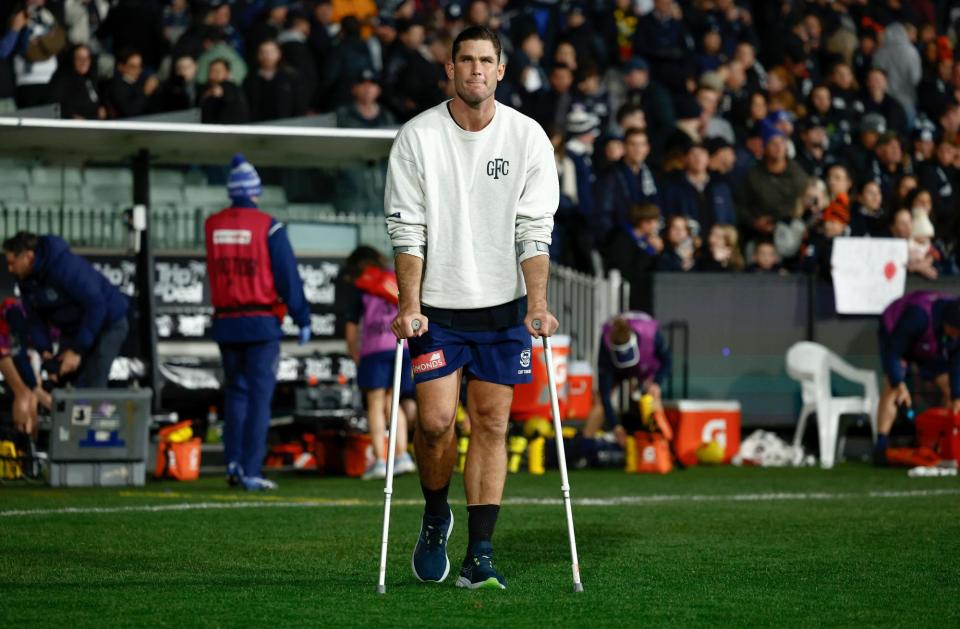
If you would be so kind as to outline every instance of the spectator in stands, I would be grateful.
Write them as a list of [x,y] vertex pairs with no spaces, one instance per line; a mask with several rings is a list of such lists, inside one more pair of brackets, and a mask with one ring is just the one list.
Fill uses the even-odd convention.
[[807,176],[797,164],[787,159],[787,151],[786,138],[780,129],[764,123],[761,127],[764,147],[763,160],[757,164],[748,172],[744,185],[744,195],[741,219],[748,234],[772,236],[777,219],[789,217],[806,184]]
[[927,250],[914,247],[910,247],[910,242],[913,238],[914,226],[912,213],[910,209],[900,208],[891,214],[889,230],[892,237],[905,239],[908,244],[908,258],[907,269],[908,273],[915,274],[931,280],[937,279],[939,274],[931,258],[926,257]]
[[[336,208],[342,213],[382,215],[386,172],[386,160],[371,161],[363,166],[340,167],[336,187]],[[397,126],[397,122],[390,111],[380,105],[378,101],[381,91],[381,87],[374,72],[366,69],[357,79],[352,89],[354,101],[351,105],[338,108],[336,114],[338,127],[371,129]]]
[[216,60],[221,59],[226,61],[230,70],[230,81],[239,86],[243,85],[248,75],[248,66],[243,57],[231,46],[226,42],[224,30],[213,26],[206,26],[202,32],[202,51],[197,59],[197,75],[196,80],[200,85],[208,81],[207,73],[209,66]]
[[825,129],[822,123],[818,118],[810,117],[800,121],[799,130],[800,141],[797,151],[796,163],[811,177],[822,178],[833,159],[828,152],[829,140]]
[[573,107],[580,107],[598,119],[601,133],[608,130],[612,113],[610,95],[602,81],[598,67],[592,62],[582,62],[576,73],[576,84],[573,99]]
[[572,69],[563,63],[557,63],[552,67],[548,76],[548,84],[545,88],[533,94],[529,100],[527,113],[545,128],[562,128],[565,123],[566,117],[572,103],[572,92],[574,77]]
[[737,160],[737,155],[733,144],[720,137],[714,137],[706,140],[703,144],[709,155],[708,172],[711,179],[724,182],[733,193],[741,184],[746,171],[743,167],[738,167]]
[[210,63],[208,73],[208,83],[200,89],[199,104],[201,108],[201,119],[204,124],[242,124],[249,121],[249,111],[244,92],[231,79],[231,70],[229,62],[224,59],[216,59]]
[[240,154],[232,159],[227,188],[232,205],[207,218],[205,223],[207,267],[213,312],[212,337],[219,345],[225,377],[225,425],[224,440],[229,485],[241,485],[249,491],[276,489],[276,484],[261,476],[279,356],[282,318],[287,312],[300,330],[299,341],[302,346],[309,341],[311,333],[310,313],[292,249],[282,223],[256,208],[262,189],[258,173]]
[[870,113],[861,117],[858,125],[859,133],[855,142],[843,149],[844,160],[850,165],[855,178],[860,181],[870,177],[869,166],[878,138],[887,132],[886,122],[880,114]]
[[[41,236],[21,231],[4,241],[3,247],[9,272],[15,276],[26,317],[31,345],[46,359],[55,359],[60,365],[54,377],[58,382],[70,381],[79,387],[107,388],[111,365],[119,353],[128,331],[127,313],[130,301],[84,258],[72,253],[64,239],[51,235]],[[56,357],[49,331],[55,327],[61,332]]]
[[908,37],[906,28],[899,21],[886,26],[881,44],[873,56],[873,67],[882,71],[888,80],[889,86],[888,93],[897,101],[907,114],[908,118],[912,118],[915,112],[917,100],[917,89],[922,77],[921,56]]
[[547,85],[547,74],[542,64],[544,53],[544,44],[537,31],[533,30],[521,35],[517,40],[518,48],[511,60],[505,79],[510,81],[520,94],[525,109],[529,108],[531,103],[535,101],[538,95]]
[[687,62],[693,50],[692,40],[682,19],[682,11],[675,0],[654,0],[654,9],[639,19],[634,36],[633,52],[651,63],[652,78],[664,85],[673,92],[677,93],[683,90],[683,82],[687,74]]
[[883,117],[889,130],[895,131],[899,135],[905,136],[908,131],[908,121],[907,114],[902,105],[888,94],[888,82],[885,72],[878,68],[873,68],[867,74],[863,99],[865,113],[877,113]]
[[106,118],[106,109],[101,102],[95,84],[95,76],[92,70],[92,55],[89,47],[85,45],[79,45],[74,47],[70,56],[72,63],[59,68],[53,79],[53,89],[55,97],[60,104],[61,115],[64,119],[93,120]]
[[914,291],[891,303],[882,313],[878,334],[881,361],[884,373],[884,380],[878,408],[877,435],[874,451],[874,465],[885,465],[890,432],[898,413],[898,407],[913,407],[913,401],[905,380],[910,363],[916,363],[922,380],[935,382],[943,397],[943,403],[955,413],[960,413],[960,346],[960,302],[953,297],[931,291]]
[[908,156],[917,171],[924,163],[933,159],[936,151],[936,144],[935,140],[937,131],[936,125],[924,117],[918,117],[915,122],[915,126],[911,134],[911,150]]
[[697,270],[703,272],[738,272],[744,270],[744,260],[740,251],[738,234],[734,225],[722,225],[716,224],[710,229],[707,241],[707,245],[701,253],[697,266]]
[[960,151],[954,141],[944,137],[937,145],[934,158],[922,164],[918,170],[918,184],[929,191],[933,199],[933,214],[938,232],[953,239],[957,237],[957,229],[960,225],[955,216],[960,198],[960,172],[957,167],[957,162]]
[[951,53],[940,58],[936,66],[935,73],[922,81],[918,89],[918,105],[920,110],[932,120],[937,120],[948,104],[956,99],[955,90],[960,89],[960,65],[955,62]]
[[[719,137],[731,143],[735,141],[734,131],[730,123],[718,114],[718,108],[722,93],[722,82],[716,80],[707,84],[702,82],[696,93],[696,100],[700,107],[703,121],[703,139]],[[710,74],[717,79],[721,79],[719,75],[715,73]]]
[[765,274],[781,274],[783,273],[778,252],[776,247],[772,241],[768,240],[759,240],[755,245],[752,254],[752,261],[746,268],[746,272],[750,273]]
[[[340,33],[334,45],[324,59],[319,89],[321,101],[320,106],[322,110],[334,109],[351,101],[350,89],[353,81],[365,69],[374,67],[369,47],[360,36],[360,24],[354,16],[346,16],[340,23]],[[390,80],[394,57],[402,52],[398,46],[397,51],[384,59],[383,80],[389,94],[393,84]]]
[[[190,10],[187,0],[173,0],[164,7],[162,19],[162,30],[164,37],[168,44],[174,45],[187,30],[190,25]],[[70,0],[77,4],[82,5],[87,4],[80,0]]]
[[162,14],[160,10],[161,4],[143,0],[119,0],[112,4],[110,12],[97,31],[97,36],[100,41],[111,41],[113,51],[132,49],[140,51],[144,68],[152,72],[157,71],[169,48],[167,40],[164,36]]
[[840,193],[846,194],[849,199],[852,195],[853,182],[848,170],[844,164],[840,163],[833,163],[826,168],[824,181],[825,180],[827,191],[827,199],[831,200],[837,197]]
[[725,56],[722,52],[723,42],[720,30],[719,25],[715,23],[708,23],[705,29],[700,36],[698,53],[694,56],[694,70],[697,75],[701,75],[705,73],[717,70],[725,61]]
[[421,48],[425,41],[425,27],[420,21],[406,21],[398,25],[398,39],[401,44],[387,62],[384,78],[390,96],[388,101],[394,113],[401,122],[408,120],[421,111],[440,102],[442,96],[438,85],[442,77],[430,59],[425,57]]
[[694,236],[702,238],[708,234],[714,224],[731,225],[736,223],[735,210],[731,191],[725,182],[719,179],[712,179],[708,171],[709,153],[702,144],[692,143],[686,151],[684,171],[673,174],[665,180],[662,197],[663,205],[670,214],[680,214],[687,218]]
[[113,78],[108,81],[104,88],[104,100],[109,117],[117,119],[138,116],[146,113],[148,99],[158,87],[158,81],[155,76],[145,77],[143,70],[143,59],[140,53],[132,49],[126,49],[117,54],[116,72]]
[[868,177],[879,183],[884,196],[893,195],[896,190],[900,179],[905,174],[910,173],[909,164],[904,165],[905,161],[899,137],[893,133],[887,133],[880,136],[874,148],[874,157],[869,163]]
[[[566,129],[568,139],[565,146],[565,152],[575,167],[578,213],[591,219],[595,214],[595,207],[593,191],[596,179],[593,164],[594,143],[599,133],[599,122],[598,117],[576,106],[567,116]],[[595,223],[591,226],[595,242],[601,241],[606,234],[602,231],[605,226]]]
[[14,45],[17,55],[13,61],[16,75],[16,100],[19,109],[53,103],[53,95],[50,82],[58,67],[58,60],[57,56],[66,44],[66,33],[51,11],[45,7],[45,0],[28,0],[24,14],[15,13],[10,25],[20,25],[23,17],[27,17],[22,25]]
[[0,114],[12,112],[17,108],[15,99],[16,89],[16,84],[13,60],[21,43],[21,36],[29,20],[26,8],[19,8],[15,11],[11,11],[9,15],[0,12]]
[[184,110],[192,108],[198,103],[198,97],[196,80],[197,68],[195,60],[187,55],[176,60],[173,72],[169,78],[160,85],[151,99],[150,110],[160,112],[168,112]]
[[849,225],[850,221],[849,201],[846,195],[840,193],[822,212],[820,222],[810,235],[809,241],[804,254],[805,258],[801,267],[808,273],[816,273],[822,280],[831,281],[831,259],[834,240],[838,237],[849,235],[850,231]]
[[[255,66],[258,62],[259,52],[261,44],[267,41],[276,41],[283,29],[288,16],[290,1],[286,0],[269,0],[259,5],[263,10],[248,30],[246,41],[246,60],[250,66]],[[341,21],[335,17],[333,21]]]
[[[333,20],[333,9],[331,0],[317,0],[313,5],[309,42],[310,47],[319,68],[334,47],[337,33],[341,25]],[[377,27],[376,38],[381,45],[381,54],[385,54],[386,50],[396,37],[395,21],[391,16],[381,15]],[[377,70],[382,72],[382,55],[378,66],[376,63],[372,66]]]
[[624,83],[625,91],[623,105],[618,105],[618,109],[625,105],[638,106],[642,108],[649,128],[651,148],[655,156],[662,153],[666,141],[676,124],[676,119],[670,94],[664,87],[650,79],[650,66],[644,58],[632,57],[624,65]]
[[696,244],[692,236],[689,222],[685,216],[676,214],[667,217],[664,233],[664,247],[657,264],[657,271],[684,272],[693,271],[696,263]]
[[596,188],[596,215],[594,220],[598,225],[599,245],[605,243],[612,229],[628,221],[628,216],[633,206],[646,202],[659,204],[658,186],[653,172],[646,162],[650,152],[650,144],[645,131],[631,128],[627,130],[624,140],[624,155],[621,161],[614,164],[606,175],[598,181]]
[[613,66],[630,59],[633,53],[633,38],[639,18],[634,8],[634,3],[630,0],[615,0],[611,12],[601,12],[597,14],[597,29],[603,40],[607,45],[606,65]]
[[68,42],[73,45],[90,45],[95,39],[96,32],[100,25],[107,17],[110,10],[110,3],[106,0],[64,0],[63,5],[63,24],[66,29]]
[[631,206],[627,220],[614,227],[605,250],[606,270],[617,269],[625,280],[636,286],[642,275],[654,270],[658,257],[664,249],[663,241],[659,235],[661,218],[660,210],[654,203],[642,202]]
[[252,122],[299,117],[307,113],[300,92],[300,76],[283,64],[280,48],[275,40],[266,40],[260,44],[257,56],[257,71],[249,75],[244,82],[244,90],[249,108]]
[[862,184],[859,194],[859,202],[856,210],[852,213],[851,228],[851,235],[859,237],[889,237],[888,222],[883,210],[883,196],[879,184],[872,180],[867,180]]
[[285,30],[280,33],[277,40],[281,50],[281,55],[284,62],[296,75],[299,88],[297,92],[301,102],[297,105],[300,111],[306,112],[314,102],[315,93],[317,89],[318,71],[313,55],[308,44],[311,26],[309,19],[306,14],[299,10],[288,11]]

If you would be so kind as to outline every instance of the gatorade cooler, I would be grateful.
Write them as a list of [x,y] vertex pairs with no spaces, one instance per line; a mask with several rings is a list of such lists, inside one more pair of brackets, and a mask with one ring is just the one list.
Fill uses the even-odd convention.
[[717,441],[724,449],[724,463],[729,463],[740,447],[741,407],[738,401],[680,400],[664,403],[666,415],[674,431],[674,450],[680,462],[687,466],[697,465],[698,461],[696,451],[702,444]]
[[[511,417],[516,420],[524,420],[534,417],[551,418],[551,406],[548,385],[548,381],[542,341],[538,339],[532,339],[532,356],[521,356],[520,366],[531,370],[532,380],[531,384],[521,384],[514,387],[513,403],[511,407]],[[570,337],[565,335],[556,335],[551,337],[551,345],[561,418],[566,417],[567,403],[567,364],[570,351]]]
[[583,361],[575,361],[570,363],[567,372],[567,408],[566,417],[570,419],[586,419],[589,415],[592,405],[593,371],[589,362]]
[[960,460],[960,415],[956,416],[948,409],[942,408],[931,408],[920,414],[916,419],[916,425],[918,446],[932,448],[942,459]]

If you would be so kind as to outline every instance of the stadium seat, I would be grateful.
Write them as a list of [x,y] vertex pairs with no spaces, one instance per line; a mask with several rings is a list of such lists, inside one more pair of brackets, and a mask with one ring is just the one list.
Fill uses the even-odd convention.
[[26,201],[26,189],[24,185],[17,183],[0,183],[0,203],[22,202]]
[[[805,430],[807,420],[812,414],[816,414],[818,429],[821,468],[830,469],[835,464],[840,417],[845,414],[866,414],[869,418],[873,438],[876,439],[878,395],[877,378],[875,371],[853,367],[822,345],[812,342],[802,341],[791,346],[786,355],[786,370],[790,377],[801,384],[802,406],[794,439],[794,446],[799,446]],[[831,378],[832,373],[863,387],[864,393],[863,397],[836,397],[832,395]]]
[[38,185],[33,185],[27,186],[27,196],[30,203],[45,204],[78,203],[81,199],[81,195],[80,188],[75,185],[68,185],[61,187],[58,181],[56,184]]
[[66,167],[62,168],[54,166],[35,166],[30,172],[32,183],[39,186],[57,186],[61,185],[80,186],[83,184],[83,176],[79,169]]
[[120,168],[88,168],[84,170],[84,183],[88,186],[92,187],[109,185],[110,186],[132,186],[133,182],[132,172],[128,169]]
[[190,207],[196,207],[219,206],[218,210],[229,205],[226,187],[214,186],[186,186],[184,190],[184,194],[186,202]]
[[95,205],[113,204],[129,206],[133,204],[133,194],[132,187],[124,186],[121,182],[113,185],[89,185],[84,187],[81,192],[82,201],[86,204]]

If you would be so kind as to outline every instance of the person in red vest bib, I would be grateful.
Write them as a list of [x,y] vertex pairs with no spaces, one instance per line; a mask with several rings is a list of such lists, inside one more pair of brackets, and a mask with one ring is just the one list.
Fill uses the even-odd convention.
[[906,383],[908,361],[916,363],[921,379],[935,382],[942,393],[945,406],[951,407],[954,413],[960,412],[960,298],[934,291],[914,291],[891,303],[882,313],[878,334],[880,353],[884,374],[883,388],[879,403],[877,422],[877,438],[873,456],[875,465],[885,465],[889,434],[897,416],[898,407],[913,408],[912,398]]
[[260,178],[254,167],[238,154],[233,158],[228,183],[231,206],[209,217],[205,224],[207,268],[214,311],[212,334],[220,349],[225,377],[225,420],[224,441],[229,484],[253,491],[275,489],[277,485],[261,476],[280,351],[281,325],[287,312],[300,329],[299,342],[304,345],[310,338],[310,313],[292,249],[282,223],[257,208],[257,201],[262,191]]

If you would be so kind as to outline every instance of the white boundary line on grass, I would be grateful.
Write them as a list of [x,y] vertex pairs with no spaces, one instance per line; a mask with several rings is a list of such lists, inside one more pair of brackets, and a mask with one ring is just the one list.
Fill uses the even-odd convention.
[[[718,495],[667,495],[623,496],[604,498],[581,498],[573,501],[577,507],[599,507],[641,505],[674,502],[757,502],[903,498],[936,497],[960,495],[960,489],[943,489],[888,491],[873,491],[864,493],[782,492]],[[383,503],[379,501],[350,499],[332,500],[305,499],[299,500],[281,500],[273,499],[214,502],[180,503],[160,505],[137,505],[114,507],[71,507],[44,509],[24,509],[0,510],[0,518],[9,518],[35,516],[174,512],[200,510],[258,509],[273,508],[313,508],[380,507]],[[508,498],[503,501],[505,505],[524,506],[561,505],[562,499]],[[396,506],[422,506],[422,500],[405,499],[392,501]]]

